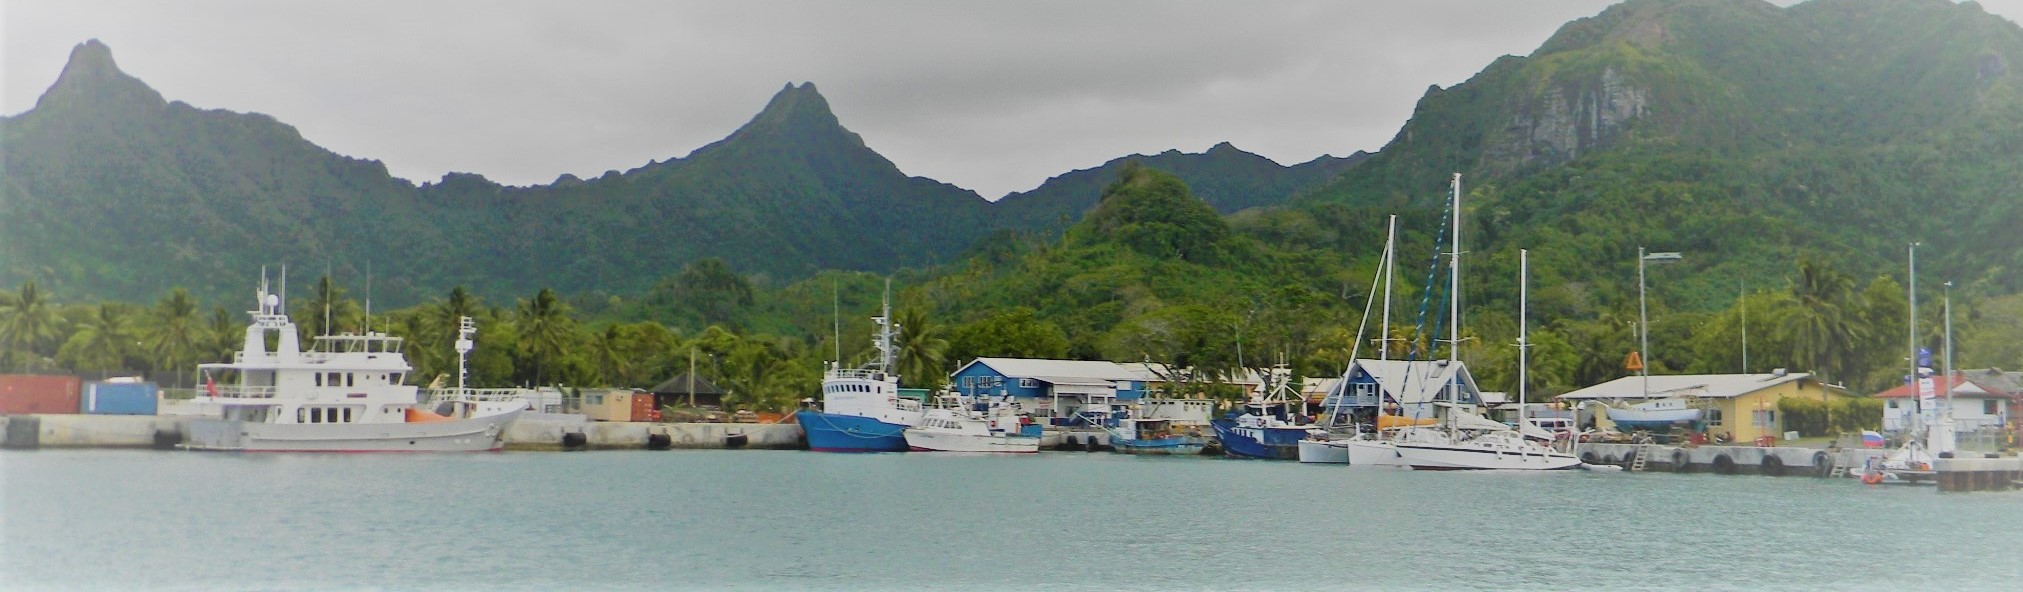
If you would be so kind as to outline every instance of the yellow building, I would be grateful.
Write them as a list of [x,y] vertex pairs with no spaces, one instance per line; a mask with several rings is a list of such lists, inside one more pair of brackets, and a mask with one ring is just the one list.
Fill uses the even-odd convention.
[[1782,414],[1778,412],[1778,402],[1785,397],[1801,397],[1822,402],[1849,396],[1843,389],[1822,384],[1808,373],[1788,373],[1780,371],[1766,374],[1678,375],[1630,376],[1561,395],[1558,400],[1584,406],[1589,401],[1630,405],[1647,401],[1677,398],[1691,398],[1694,404],[1706,410],[1707,433],[1711,435],[1727,435],[1736,443],[1749,443],[1764,435],[1782,438],[1785,431]]

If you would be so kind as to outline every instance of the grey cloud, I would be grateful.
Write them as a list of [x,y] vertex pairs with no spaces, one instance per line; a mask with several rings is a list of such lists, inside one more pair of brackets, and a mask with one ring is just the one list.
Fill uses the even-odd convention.
[[[385,161],[397,175],[424,182],[449,171],[477,172],[510,184],[544,183],[565,172],[586,177],[681,155],[726,135],[752,116],[786,81],[814,81],[846,124],[906,171],[978,190],[988,198],[1031,188],[1047,177],[1130,153],[1180,149],[1197,152],[1223,140],[1286,163],[1380,148],[1397,130],[1426,86],[1458,84],[1502,54],[1529,54],[1565,21],[1598,13],[1610,0],[1363,2],[933,2],[927,1],[583,2],[53,2],[10,0],[1,9],[0,113],[25,110],[53,79],[71,45],[96,36],[111,45],[123,68],[175,99],[202,107],[265,112],[300,128],[307,138],[340,153]],[[2023,14],[2023,0],[1987,3],[1992,13]]]

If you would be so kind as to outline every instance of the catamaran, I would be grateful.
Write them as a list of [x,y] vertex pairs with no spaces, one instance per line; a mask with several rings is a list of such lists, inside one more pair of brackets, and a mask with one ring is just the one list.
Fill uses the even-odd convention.
[[[510,404],[485,405],[475,400],[454,400],[443,408],[444,415],[422,407],[418,387],[402,383],[411,370],[402,352],[403,339],[375,332],[318,336],[309,351],[301,351],[296,325],[287,317],[284,296],[269,292],[264,272],[241,350],[231,362],[199,364],[206,385],[196,400],[221,409],[220,418],[190,421],[183,448],[196,450],[291,452],[436,451],[488,451],[502,448],[505,430],[519,417],[524,407]],[[469,351],[467,336],[459,341],[459,356]],[[236,384],[219,384],[218,377],[236,378]],[[269,335],[276,341],[275,350],[267,351]]]

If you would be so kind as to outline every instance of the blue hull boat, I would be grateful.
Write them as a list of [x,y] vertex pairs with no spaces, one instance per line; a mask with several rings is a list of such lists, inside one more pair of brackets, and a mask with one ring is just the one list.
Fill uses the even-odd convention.
[[1206,444],[1203,438],[1184,436],[1175,436],[1152,439],[1122,439],[1113,435],[1109,443],[1115,451],[1120,453],[1150,455],[1200,455]]
[[1233,457],[1284,460],[1298,460],[1298,442],[1306,437],[1307,430],[1303,427],[1239,427],[1234,419],[1218,419],[1211,422],[1226,454]]
[[796,420],[804,431],[810,450],[832,452],[892,452],[909,450],[903,434],[907,426],[881,422],[874,419],[856,416],[833,414],[809,410],[801,410],[796,413]]

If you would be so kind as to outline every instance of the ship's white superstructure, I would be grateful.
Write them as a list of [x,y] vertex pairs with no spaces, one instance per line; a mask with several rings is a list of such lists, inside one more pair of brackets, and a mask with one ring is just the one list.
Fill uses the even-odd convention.
[[517,405],[486,405],[467,397],[448,399],[447,416],[420,407],[418,388],[404,383],[412,369],[402,354],[403,339],[373,331],[316,337],[308,350],[301,349],[296,326],[289,320],[279,295],[269,293],[263,279],[242,348],[230,362],[198,365],[205,378],[197,399],[220,408],[220,419],[192,421],[187,428],[187,449],[258,451],[481,451],[501,448],[505,429],[521,414]]

